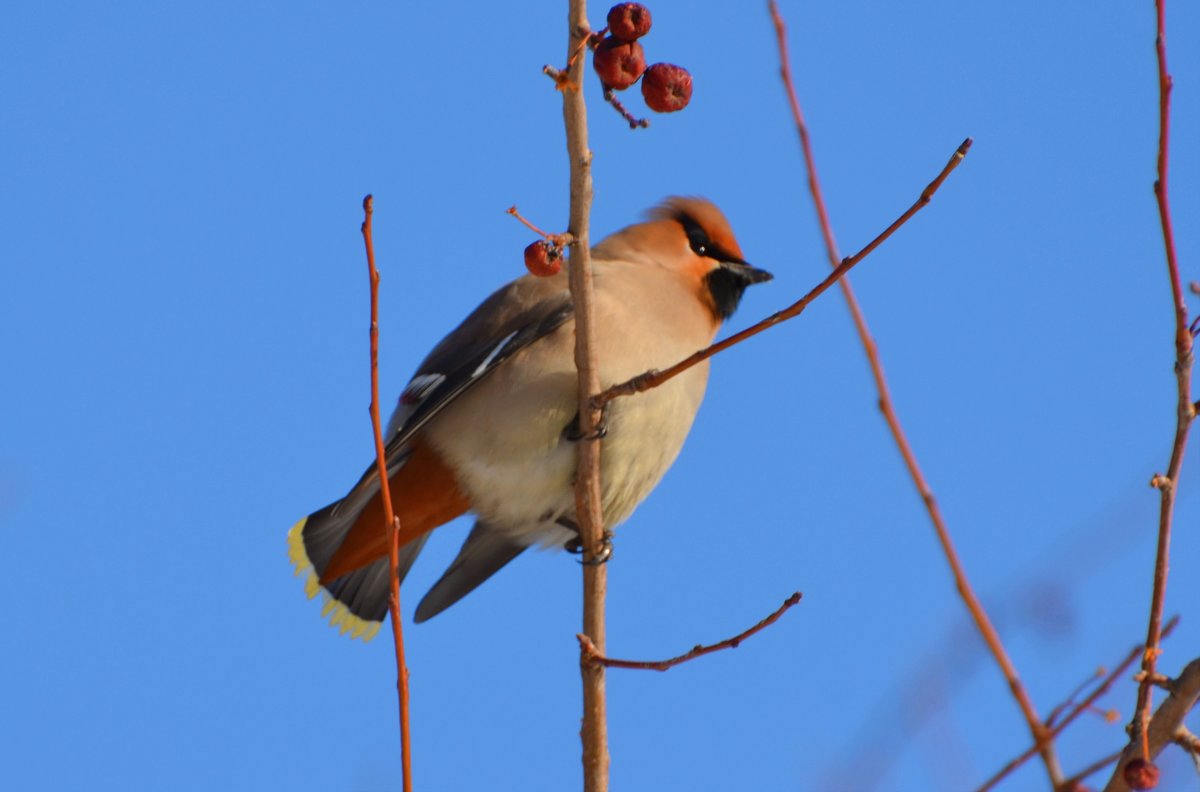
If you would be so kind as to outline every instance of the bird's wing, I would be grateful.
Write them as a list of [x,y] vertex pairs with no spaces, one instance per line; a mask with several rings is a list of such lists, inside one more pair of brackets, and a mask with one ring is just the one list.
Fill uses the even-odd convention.
[[562,326],[574,313],[569,291],[562,287],[548,289],[523,277],[492,295],[434,349],[418,369],[401,396],[399,404],[390,422],[387,452],[390,475],[393,461],[402,465],[406,447],[416,433],[433,417],[518,352]]
[[[510,283],[487,299],[430,353],[406,388],[389,426],[386,457],[389,478],[394,477],[419,450],[412,437],[434,416],[515,354],[564,325],[574,310],[563,278],[526,278]],[[322,582],[360,517],[378,495],[379,485],[376,462],[371,462],[354,488],[343,498],[298,522],[289,534],[292,558],[299,573],[311,567],[307,587],[311,596],[324,588],[338,605],[333,616],[359,631],[380,618],[381,584],[377,573],[353,570],[335,580]],[[424,543],[415,540],[402,549],[402,577]]]

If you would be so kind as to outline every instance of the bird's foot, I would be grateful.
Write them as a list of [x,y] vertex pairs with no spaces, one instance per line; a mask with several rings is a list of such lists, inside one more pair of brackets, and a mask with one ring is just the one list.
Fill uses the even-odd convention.
[[[608,562],[613,555],[613,533],[606,528],[602,535],[599,551],[596,555],[590,558],[582,557],[577,561],[581,564],[587,566],[597,566]],[[576,535],[565,543],[564,549],[571,554],[582,556],[586,556],[586,551],[576,523],[568,518],[562,517],[557,521],[563,526],[575,531]]]
[[562,434],[565,439],[571,442],[578,442],[584,440],[597,440],[604,439],[608,433],[607,419],[608,415],[608,404],[601,407],[601,412],[594,431],[590,433],[583,433],[580,426],[580,417],[578,412],[570,423],[564,428]]

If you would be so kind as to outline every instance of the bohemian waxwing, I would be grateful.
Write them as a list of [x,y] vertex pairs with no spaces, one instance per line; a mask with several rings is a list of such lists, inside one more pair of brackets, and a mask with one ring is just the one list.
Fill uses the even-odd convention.
[[[532,544],[562,547],[577,541],[573,484],[577,458],[577,375],[574,363],[574,321],[566,271],[550,277],[523,276],[496,291],[431,351],[404,391],[385,435],[391,498],[401,524],[399,577],[402,581],[432,530],[468,511],[478,517],[458,556],[418,606],[414,620],[421,623],[451,606]],[[650,213],[650,220],[612,234],[592,249],[598,369],[601,388],[672,364],[712,342],[720,323],[735,311],[746,286],[771,279],[771,274],[747,265],[725,217],[710,201],[694,198],[670,198]],[[388,538],[374,461],[346,497],[300,520],[289,532],[290,555],[298,573],[307,572],[307,594],[323,593],[333,624],[357,637],[372,638],[388,610]],[[611,403],[606,418],[607,433],[601,447],[602,506],[606,527],[621,524],[656,485],[679,453],[704,394],[708,372],[707,360],[657,388]]]

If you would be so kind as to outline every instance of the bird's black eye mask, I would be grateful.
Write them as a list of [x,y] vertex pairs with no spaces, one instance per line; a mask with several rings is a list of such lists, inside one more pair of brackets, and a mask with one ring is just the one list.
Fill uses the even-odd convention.
[[699,256],[711,258],[719,262],[743,263],[740,258],[725,250],[711,240],[708,234],[694,218],[685,213],[680,213],[674,218],[681,224],[687,236],[691,250]]

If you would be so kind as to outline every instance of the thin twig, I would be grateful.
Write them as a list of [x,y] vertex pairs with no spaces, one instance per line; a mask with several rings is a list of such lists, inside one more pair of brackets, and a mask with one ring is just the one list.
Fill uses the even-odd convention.
[[639,119],[630,112],[616,96],[615,90],[608,86],[603,86],[603,97],[622,117],[629,125],[631,129],[645,128],[649,128],[649,121],[645,118]]
[[[1078,697],[1089,687],[1099,679],[1104,678],[1108,673],[1107,669],[1100,667],[1083,681],[1061,702],[1048,713],[1044,721],[1047,728],[1052,728],[1060,715],[1069,707],[1075,704]],[[1136,649],[1132,655],[1134,660],[1136,656]]]
[[573,238],[570,233],[551,233],[543,230],[522,216],[515,205],[504,211],[512,216],[532,231],[558,247],[565,247],[571,244]]
[[[840,284],[858,334],[865,351],[878,394],[878,404],[910,475],[925,506],[953,575],[957,589],[990,651],[999,666],[1035,740],[1042,745],[1041,751],[1052,785],[1061,781],[1061,768],[1052,745],[1040,740],[1045,728],[996,630],[971,585],[957,553],[931,487],[927,481],[895,410],[877,347],[849,281],[843,278]],[[785,23],[774,0],[770,0],[769,5],[776,32],[781,64],[781,73],[800,140],[808,176],[808,182],[831,265],[836,268],[840,257],[817,173],[808,130],[791,74]]]
[[[1048,729],[1043,740],[1053,740],[1075,720],[1091,708],[1093,704],[1111,688],[1115,681],[1124,675],[1128,668],[1132,666],[1141,655],[1143,647],[1139,645],[1132,648],[1128,654],[1083,701],[1078,704],[1060,721],[1051,727],[1049,718],[1047,722]],[[1036,743],[1008,763],[985,782],[976,792],[985,792],[993,787],[1040,751],[1040,744]],[[1179,617],[1174,615],[1164,627],[1163,638],[1167,637],[1174,629],[1179,621]],[[1060,780],[1055,788],[1066,789],[1072,788],[1067,782]]]
[[686,653],[670,659],[657,661],[645,661],[627,660],[605,657],[590,640],[587,636],[580,634],[577,637],[588,662],[611,668],[664,671],[701,656],[725,649],[737,648],[740,643],[774,623],[789,609],[800,602],[802,595],[799,591],[792,595],[774,612],[750,628],[726,640],[706,646],[698,645]]
[[1065,792],[1073,792],[1078,789],[1085,779],[1115,762],[1120,758],[1122,752],[1118,751],[1113,753],[1094,762],[1072,776],[1062,782],[1060,788]]
[[[589,218],[592,199],[591,153],[588,147],[587,115],[582,86],[583,60],[574,57],[590,37],[585,0],[569,0],[566,86],[556,81],[561,90],[570,174],[570,208],[568,229],[574,239],[569,248],[569,283],[574,304],[575,326],[575,362],[578,372],[580,430],[583,437],[578,444],[578,462],[575,485],[576,517],[587,563],[601,557],[604,528],[601,508],[599,424],[600,412],[591,407],[591,396],[600,390],[594,347],[594,314],[589,239]],[[582,757],[585,792],[607,792],[609,780],[605,680],[605,667],[585,662],[581,651],[581,670],[583,693]],[[607,568],[602,562],[583,564],[583,632],[602,652],[605,645],[605,607]]]
[[938,175],[922,192],[917,201],[886,229],[858,253],[841,261],[837,268],[820,283],[794,304],[727,338],[695,353],[664,370],[652,370],[610,387],[592,399],[592,406],[597,409],[617,398],[642,392],[659,386],[701,362],[776,325],[800,315],[812,302],[873,251],[929,202],[943,182],[964,158],[973,141],[969,137],[959,146]]
[[1156,556],[1150,611],[1142,668],[1147,676],[1139,685],[1136,708],[1132,724],[1134,737],[1142,740],[1142,755],[1149,755],[1148,738],[1145,734],[1152,706],[1152,681],[1160,652],[1161,626],[1167,581],[1172,520],[1180,475],[1190,428],[1195,412],[1191,396],[1192,336],[1189,330],[1188,314],[1176,252],[1168,195],[1168,166],[1172,78],[1167,70],[1165,28],[1165,0],[1156,0],[1156,50],[1159,90],[1159,131],[1156,180],[1154,186],[1163,237],[1175,319],[1175,369],[1177,385],[1176,429],[1167,473],[1158,487],[1160,494],[1160,510]]
[[372,233],[373,197],[369,194],[363,199],[364,219],[361,228],[366,251],[370,284],[370,353],[371,395],[370,410],[376,453],[376,461],[385,520],[384,530],[392,531],[389,543],[390,585],[389,609],[393,632],[396,660],[403,786],[404,792],[412,791],[408,672],[405,656],[400,608],[399,577],[399,554],[400,520],[393,512],[379,405],[378,346],[378,289],[380,278],[375,262]]

